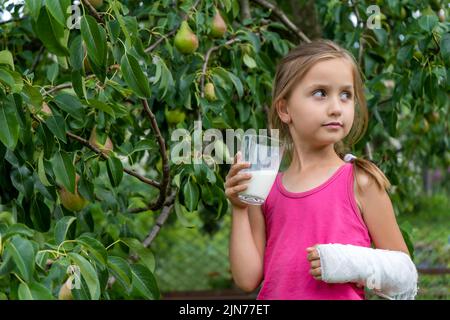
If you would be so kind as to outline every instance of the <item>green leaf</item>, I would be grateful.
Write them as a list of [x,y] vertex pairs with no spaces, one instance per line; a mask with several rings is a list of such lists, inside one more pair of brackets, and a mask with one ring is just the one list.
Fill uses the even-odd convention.
[[69,258],[73,260],[75,264],[80,268],[80,272],[86,283],[89,289],[89,292],[91,296],[91,299],[96,300],[100,298],[101,293],[99,280],[96,272],[94,268],[89,261],[80,255],[76,253],[70,252],[68,254]]
[[159,289],[155,278],[152,272],[146,267],[140,264],[131,264],[132,279],[132,283],[133,291],[135,290],[139,293],[144,297],[148,299],[160,299],[160,294]]
[[59,73],[59,65],[56,63],[54,63],[50,65],[47,70],[47,79],[53,84],[57,77]]
[[440,53],[443,59],[448,62],[450,59],[450,33],[445,33],[442,37],[440,41]]
[[121,69],[123,77],[129,87],[133,90],[135,94],[142,98],[150,98],[151,94],[148,80],[145,76],[137,60],[132,55],[128,54],[123,54],[121,61]]
[[38,251],[36,254],[35,258],[35,262],[37,266],[42,270],[40,271],[46,271],[47,267],[47,260],[49,259],[50,253],[48,252],[42,251]]
[[420,17],[418,21],[420,28],[422,28],[424,31],[431,32],[436,25],[437,25],[439,21],[437,16],[435,15],[427,15]]
[[64,151],[56,152],[51,160],[53,167],[53,171],[56,177],[56,181],[60,186],[64,186],[70,193],[75,193],[75,169],[70,156]]
[[199,194],[198,188],[197,185],[193,184],[189,178],[188,182],[184,185],[183,189],[183,193],[187,209],[191,212],[196,208],[198,202]]
[[69,54],[66,46],[67,42],[67,37],[64,31],[64,26],[61,26],[52,16],[48,14],[47,9],[40,10],[39,17],[35,23],[33,21],[33,26],[35,33],[43,43],[48,50],[58,56],[65,56]]
[[72,67],[72,70],[81,70],[83,69],[84,49],[83,51],[82,39],[80,35],[77,35],[72,41],[69,49],[70,55],[69,60],[70,58],[70,63]]
[[10,73],[14,80],[14,83],[12,87],[12,92],[15,93],[19,93],[22,91],[23,87],[23,80],[21,74],[15,71],[11,70]]
[[33,190],[33,185],[34,185],[31,172],[30,171],[25,165],[18,167],[17,169],[12,171],[10,177],[11,177],[11,181],[14,187],[22,193],[24,194],[24,196],[28,198],[31,197]]
[[26,7],[27,7],[31,14],[34,20],[37,20],[39,16],[40,11],[42,6],[42,0],[25,0]]
[[188,213],[185,207],[179,203],[179,200],[177,196],[175,203],[174,208],[175,206],[175,212],[177,216],[178,220],[182,225],[183,227],[190,228],[195,228],[195,225],[190,222],[186,217],[187,212]]
[[36,86],[25,85],[24,89],[23,90],[25,101],[30,104],[31,104],[40,109],[42,106],[42,100],[43,102],[42,95],[38,87]]
[[67,233],[71,225],[76,219],[76,217],[70,216],[65,216],[60,219],[57,222],[55,226],[54,237],[55,235],[55,243],[58,245],[62,243],[66,238]]
[[111,184],[113,187],[117,187],[120,183],[123,177],[123,167],[121,161],[117,158],[113,156],[109,156],[107,160],[107,171]]
[[107,253],[106,249],[101,242],[87,235],[82,235],[76,239],[76,241],[82,244],[93,256],[97,261],[103,265],[106,265],[107,261]]
[[20,131],[19,120],[17,115],[16,106],[14,101],[10,96],[6,99],[0,99],[0,141],[8,148],[14,150],[15,147],[18,141]]
[[79,99],[87,99],[87,96],[85,82],[85,78],[84,78],[81,70],[75,70],[71,72],[72,85],[73,83],[73,88]]
[[131,271],[130,266],[127,262],[127,261],[120,257],[116,256],[108,256],[108,262],[107,264],[110,271],[118,281],[125,289],[128,292],[131,288],[131,283],[132,275]]
[[106,62],[107,50],[106,35],[105,31],[101,25],[97,23],[95,19],[88,15],[84,15],[80,21],[81,29],[81,33],[83,40],[86,45],[88,55],[94,64],[95,64],[99,67],[105,66]]
[[143,264],[153,272],[155,271],[155,258],[150,248],[146,248],[140,241],[134,238],[123,238],[122,241],[126,243],[131,250],[131,254],[136,254],[139,258],[140,262]]
[[217,68],[215,72],[216,72],[220,75],[227,77],[230,79],[235,87],[239,97],[242,97],[244,92],[242,83],[240,79],[235,75],[233,73],[226,70],[222,68]]
[[15,80],[11,73],[8,71],[4,69],[0,68],[0,82],[5,84],[6,85],[11,88],[13,88],[15,84]]
[[46,0],[45,2],[47,9],[49,12],[55,19],[60,25],[64,27],[66,24],[66,16],[65,14],[67,9],[70,5],[71,0]]
[[16,235],[12,237],[10,242],[6,245],[6,249],[10,254],[22,278],[27,282],[31,282],[35,268],[35,254],[34,249],[30,241],[21,237]]
[[21,223],[16,223],[8,228],[6,232],[3,236],[3,241],[5,241],[10,237],[14,236],[15,235],[19,235],[30,238],[34,236],[35,232],[31,229],[25,225]]
[[8,50],[4,50],[0,51],[0,65],[6,65],[10,66],[14,71],[14,64],[13,57],[10,51]]
[[79,284],[78,289],[75,285],[72,289],[72,293],[74,300],[90,300],[91,298],[90,291],[89,293],[89,288],[84,278],[82,277],[80,277],[78,284]]
[[63,110],[68,113],[73,117],[76,119],[83,121],[84,117],[84,111],[83,106],[77,97],[74,96],[69,94],[63,93],[58,95],[55,99],[56,104]]
[[131,153],[128,154],[128,156],[136,152],[148,150],[151,150],[158,147],[155,141],[153,140],[148,139],[144,139],[139,141],[138,141],[134,147]]
[[115,118],[115,114],[113,109],[107,104],[104,102],[94,99],[89,99],[88,101],[89,105],[110,115],[114,118]]
[[250,68],[254,68],[256,67],[256,63],[254,59],[248,55],[246,54],[244,54],[243,59],[245,65]]
[[34,282],[29,285],[25,283],[21,283],[19,286],[18,291],[18,296],[19,300],[54,300],[54,298],[51,292],[48,288],[41,284],[36,282]]
[[33,199],[35,200],[32,203],[30,214],[31,219],[36,230],[43,232],[47,232],[49,230],[51,221],[51,214],[50,210],[46,204],[42,201],[37,199]]
[[57,138],[65,143],[67,142],[66,137],[66,127],[65,120],[61,115],[53,113],[53,115],[47,118],[45,122],[48,128]]

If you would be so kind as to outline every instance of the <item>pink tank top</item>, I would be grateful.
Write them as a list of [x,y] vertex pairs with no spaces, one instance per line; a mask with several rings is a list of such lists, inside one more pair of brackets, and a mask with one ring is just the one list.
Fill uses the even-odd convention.
[[337,243],[371,247],[371,239],[367,228],[359,213],[354,194],[353,163],[345,163],[326,181],[320,185],[310,190],[298,193],[290,192],[283,187],[282,180],[283,172],[279,173],[262,208],[266,225],[266,244],[264,256],[264,276],[261,290],[258,294],[257,299],[284,300],[324,299],[335,300],[341,299],[352,300],[365,300],[364,288],[357,288],[355,283],[329,284],[322,281],[315,280],[309,272],[310,264],[307,259],[306,248],[318,244]]

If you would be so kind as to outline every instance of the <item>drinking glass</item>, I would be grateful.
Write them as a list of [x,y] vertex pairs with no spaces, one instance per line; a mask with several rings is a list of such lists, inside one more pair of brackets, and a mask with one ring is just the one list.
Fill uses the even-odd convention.
[[251,179],[242,182],[248,184],[248,188],[244,191],[240,192],[238,196],[240,200],[248,204],[255,205],[261,205],[266,199],[269,193],[277,175],[284,151],[284,147],[280,145],[280,140],[273,137],[253,134],[244,134],[240,149],[243,162],[248,162],[252,165],[248,168],[242,169],[241,172],[251,174]]

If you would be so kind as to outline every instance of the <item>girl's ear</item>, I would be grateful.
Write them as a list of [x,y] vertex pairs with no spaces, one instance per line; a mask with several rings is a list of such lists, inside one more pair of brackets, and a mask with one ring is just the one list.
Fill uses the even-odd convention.
[[282,122],[289,124],[291,121],[291,117],[288,112],[287,107],[287,102],[285,98],[281,99],[277,102],[276,107],[277,112]]

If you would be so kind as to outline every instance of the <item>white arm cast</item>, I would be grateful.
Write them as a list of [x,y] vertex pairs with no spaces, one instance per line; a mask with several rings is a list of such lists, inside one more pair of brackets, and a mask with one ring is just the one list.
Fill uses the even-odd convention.
[[416,268],[410,257],[405,252],[370,248],[361,246],[337,244],[322,244],[317,246],[320,258],[322,277],[323,281],[329,283],[338,283],[355,282],[366,286],[377,294],[388,299],[414,299],[417,293],[417,286],[418,276]]

